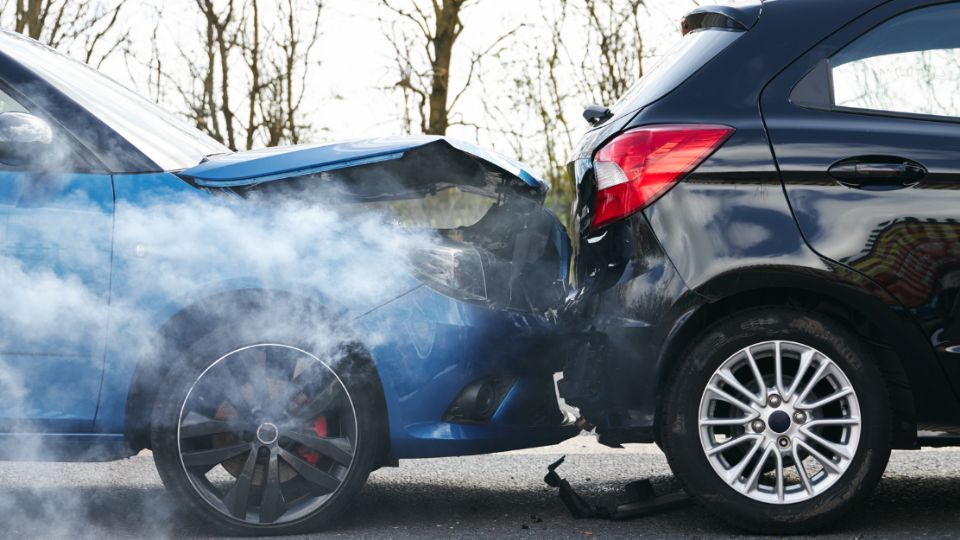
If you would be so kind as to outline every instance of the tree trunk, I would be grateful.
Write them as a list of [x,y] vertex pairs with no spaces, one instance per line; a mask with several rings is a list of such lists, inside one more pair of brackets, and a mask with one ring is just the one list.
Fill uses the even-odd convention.
[[197,118],[197,127],[205,131],[222,143],[224,141],[219,125],[215,102],[214,77],[216,62],[215,35],[215,28],[213,20],[208,15],[207,20],[205,47],[207,59],[207,69],[204,75],[202,100],[203,104],[203,115]]
[[28,0],[27,13],[26,13],[28,36],[39,41],[43,27],[41,19],[41,8],[42,0]]
[[234,118],[234,114],[230,106],[230,101],[229,56],[231,47],[227,44],[226,26],[229,22],[229,18],[218,28],[217,39],[219,54],[221,77],[220,81],[221,105],[221,110],[223,114],[227,139],[226,145],[233,150],[238,150],[235,139]]
[[289,11],[288,16],[289,47],[286,48],[285,68],[286,98],[286,111],[287,115],[286,122],[292,144],[299,144],[299,135],[296,122],[296,110],[294,106],[294,95],[295,91],[293,81],[298,42],[297,36],[298,34],[297,25],[295,21],[295,12],[292,0],[288,0]]
[[249,150],[253,148],[257,125],[257,108],[262,90],[260,79],[260,25],[258,0],[252,0],[252,41],[249,47],[249,68],[251,80],[248,101],[248,109],[247,128],[245,144],[245,149]]
[[445,135],[449,124],[449,113],[448,108],[450,73],[450,68],[454,44],[462,29],[460,18],[460,10],[463,4],[463,0],[443,0],[441,9],[435,13],[435,31],[432,43],[433,52],[431,88],[429,98],[429,116],[426,133],[436,135]]

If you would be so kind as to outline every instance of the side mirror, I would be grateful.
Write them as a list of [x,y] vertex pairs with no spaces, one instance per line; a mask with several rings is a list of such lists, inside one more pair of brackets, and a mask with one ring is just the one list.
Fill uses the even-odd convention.
[[31,114],[22,112],[5,112],[0,114],[0,162],[7,165],[20,166],[38,163],[48,156],[53,142],[53,131],[45,121]]

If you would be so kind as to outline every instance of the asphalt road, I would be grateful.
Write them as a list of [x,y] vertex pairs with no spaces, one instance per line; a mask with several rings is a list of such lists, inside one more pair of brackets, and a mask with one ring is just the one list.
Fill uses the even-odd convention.
[[[699,507],[691,507],[666,514],[625,522],[570,519],[553,490],[541,482],[547,465],[564,453],[569,457],[560,472],[588,498],[612,497],[625,482],[641,477],[653,477],[658,489],[668,489],[674,484],[663,455],[652,445],[635,445],[625,450],[607,450],[588,437],[578,437],[557,447],[486,456],[408,461],[395,468],[375,472],[352,512],[336,528],[317,537],[507,537],[526,538],[559,537],[731,537],[739,533]],[[62,538],[199,537],[210,535],[203,525],[174,509],[163,489],[149,456],[139,456],[126,461],[103,464],[46,464],[0,463],[0,537]],[[960,526],[960,450],[927,450],[920,452],[895,452],[882,484],[866,504],[830,532],[830,537],[955,537]]]

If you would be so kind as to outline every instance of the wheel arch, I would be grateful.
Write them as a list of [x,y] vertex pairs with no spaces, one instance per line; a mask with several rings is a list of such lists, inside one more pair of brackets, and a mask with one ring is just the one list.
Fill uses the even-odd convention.
[[[152,350],[163,353],[162,360],[158,355],[139,359],[129,386],[124,419],[124,435],[133,452],[150,447],[151,420],[160,384],[168,372],[183,360],[182,353],[197,339],[221,325],[227,324],[237,314],[247,314],[268,309],[295,313],[298,320],[319,320],[328,315],[328,309],[316,301],[288,292],[264,289],[243,289],[218,293],[196,301],[174,314],[159,327]],[[389,454],[389,418],[381,378],[371,355],[358,339],[349,343],[353,357],[359,359],[370,372],[376,386],[377,408],[384,420],[383,427],[384,461]]]
[[[886,381],[893,412],[893,444],[895,448],[917,448],[918,410],[914,388],[950,394],[950,400],[955,400],[943,377],[932,386],[930,382],[942,370],[932,349],[919,328],[908,314],[898,313],[876,296],[849,282],[841,280],[834,274],[803,269],[799,271],[777,269],[769,274],[756,270],[733,273],[718,278],[701,289],[709,300],[683,314],[672,327],[661,350],[657,403],[663,404],[663,394],[682,353],[700,333],[727,316],[746,309],[770,306],[790,306],[822,314],[845,326],[862,338],[874,356]],[[658,407],[655,423],[655,432],[659,441],[662,407]]]

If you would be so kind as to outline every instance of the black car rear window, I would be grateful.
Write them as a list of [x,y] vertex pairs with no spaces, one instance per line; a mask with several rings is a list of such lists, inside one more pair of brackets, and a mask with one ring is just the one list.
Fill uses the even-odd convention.
[[611,121],[637,110],[661,98],[673,90],[741,36],[745,32],[719,28],[709,28],[688,33],[675,43],[653,68],[649,70],[609,109],[615,114]]

